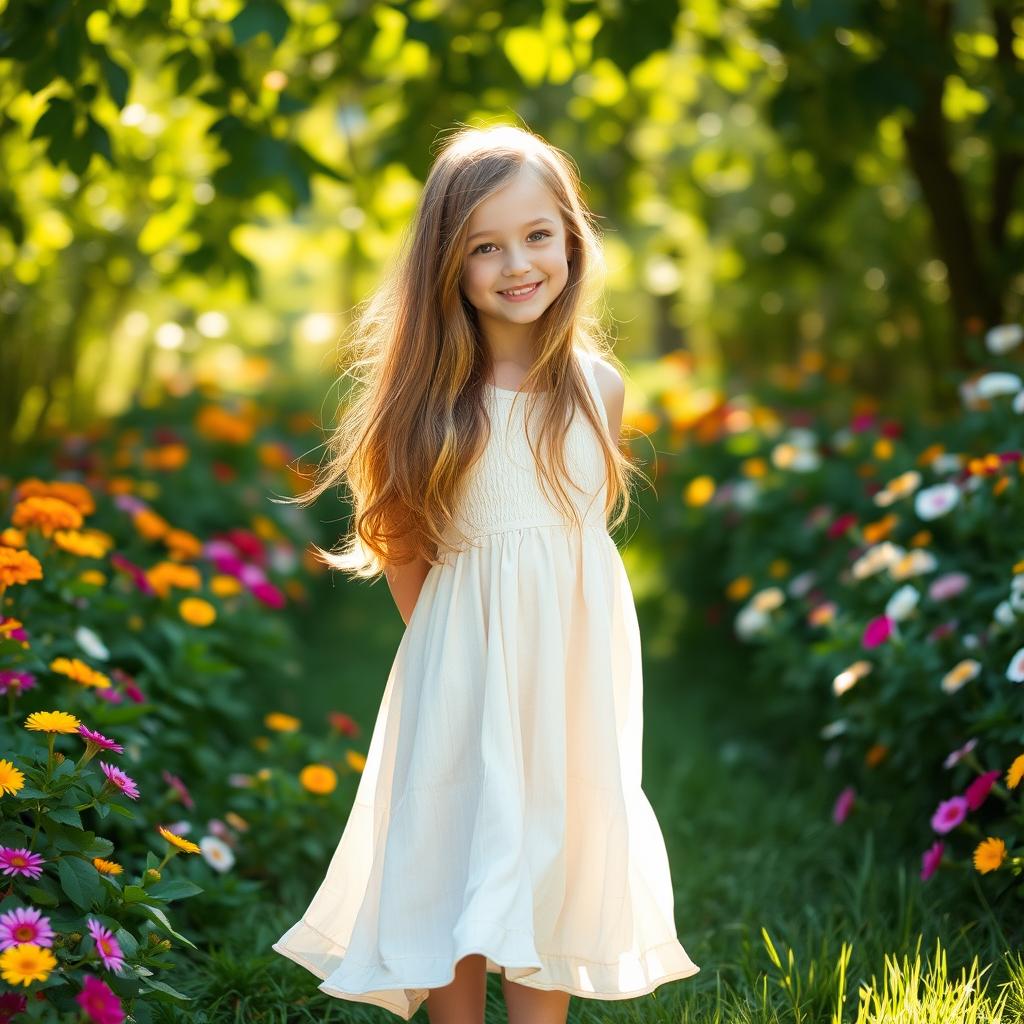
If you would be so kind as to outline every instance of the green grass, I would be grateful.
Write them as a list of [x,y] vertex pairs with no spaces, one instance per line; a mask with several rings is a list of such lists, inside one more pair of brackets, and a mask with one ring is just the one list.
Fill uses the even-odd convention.
[[[837,1006],[846,1024],[974,1024],[1024,1021],[1024,965],[984,905],[958,897],[963,881],[939,876],[922,885],[916,864],[901,863],[890,854],[884,828],[869,830],[855,814],[840,828],[830,822],[831,803],[841,784],[822,765],[814,740],[796,748],[779,745],[770,720],[771,694],[754,692],[745,682],[742,654],[718,635],[687,639],[669,660],[646,663],[644,785],[666,837],[674,881],[679,938],[702,972],[637,999],[618,1001],[572,999],[569,1020],[582,1024],[658,1022],[685,1024],[838,1024]],[[399,1019],[385,1010],[321,995],[313,975],[268,949],[294,919],[313,893],[312,865],[299,865],[299,877],[224,929],[224,941],[192,962],[186,988],[204,1010],[188,1015],[191,1022],[381,1022]],[[309,664],[298,710],[312,720],[332,706],[353,713],[369,731],[402,626],[384,585],[360,589],[358,601],[341,583],[323,597],[322,612],[305,624]],[[487,1023],[506,1021],[499,976],[488,977]],[[992,1007],[1003,982],[1003,1015]],[[858,1016],[861,990],[870,994]],[[423,1008],[414,1020],[427,1024]]]

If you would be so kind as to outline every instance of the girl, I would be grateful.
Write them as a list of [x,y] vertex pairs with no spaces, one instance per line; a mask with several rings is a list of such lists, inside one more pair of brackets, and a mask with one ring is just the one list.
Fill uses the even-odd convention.
[[570,159],[530,131],[508,126],[480,129],[459,126],[439,155],[424,186],[410,247],[357,326],[362,385],[331,442],[334,455],[320,481],[297,501],[307,504],[344,476],[353,498],[354,534],[342,552],[318,552],[327,563],[362,577],[385,575],[406,627],[387,681],[352,811],[322,883],[305,913],[272,947],[324,980],[318,988],[336,997],[379,1005],[408,1020],[425,1001],[431,1024],[466,1024],[483,1021],[487,972],[500,973],[511,1024],[565,1024],[570,994],[595,999],[626,999],[699,972],[677,939],[668,859],[659,825],[641,786],[642,688],[639,627],[625,569],[609,531],[608,514],[623,499],[613,527],[626,515],[631,464],[618,450],[625,384],[607,356],[592,312],[601,246]]

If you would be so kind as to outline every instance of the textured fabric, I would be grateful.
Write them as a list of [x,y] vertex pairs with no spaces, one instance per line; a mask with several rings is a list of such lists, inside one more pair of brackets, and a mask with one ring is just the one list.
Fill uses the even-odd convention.
[[[468,481],[457,524],[471,542],[430,568],[393,662],[381,701],[356,799],[325,877],[305,913],[272,947],[323,979],[318,988],[332,996],[379,1005],[408,1020],[434,989],[453,981],[456,961],[471,953],[485,954],[487,969],[526,986],[601,999],[631,998],[700,971],[677,940],[669,865],[663,835],[641,784],[642,690],[640,636],[628,577],[604,519],[605,468],[594,430],[578,409],[566,431],[566,467],[581,489],[568,488],[585,517],[585,528],[577,531],[542,492],[525,432],[527,393],[487,386],[487,406],[493,432]],[[607,420],[589,356],[579,353],[604,429]]]

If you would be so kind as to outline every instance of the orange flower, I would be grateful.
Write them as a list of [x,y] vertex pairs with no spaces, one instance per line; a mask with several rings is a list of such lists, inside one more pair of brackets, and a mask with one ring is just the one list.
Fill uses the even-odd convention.
[[16,488],[16,500],[20,501],[31,496],[42,496],[59,498],[77,508],[83,516],[91,515],[95,510],[95,503],[91,492],[83,485],[74,481],[53,481],[48,483],[34,477],[22,481]]
[[0,532],[0,545],[18,549],[25,547],[27,542],[25,532],[9,527]]
[[142,454],[142,465],[148,469],[163,471],[172,471],[180,469],[188,461],[189,453],[187,446],[179,443],[168,443],[152,449],[145,450]]
[[121,874],[123,871],[123,866],[115,862],[96,857],[92,861],[93,865],[100,873],[112,875]]
[[741,576],[731,581],[728,586],[726,592],[729,599],[735,601],[744,599],[753,589],[753,580],[748,576]]
[[133,517],[133,524],[138,532],[147,540],[159,540],[171,529],[170,524],[162,517],[151,509],[144,509],[135,513]]
[[264,723],[268,729],[284,732],[293,732],[298,730],[301,726],[301,722],[297,717],[280,712],[269,712],[264,719]]
[[890,748],[886,745],[877,743],[870,747],[865,756],[865,762],[868,767],[875,767],[885,759]]
[[893,530],[899,524],[899,517],[893,513],[889,513],[881,519],[864,525],[863,530],[864,539],[870,545],[876,544],[890,536]]
[[997,496],[1003,492],[1008,487],[1010,483],[1009,477],[1004,475],[999,478],[993,486],[992,493]]
[[33,580],[38,580],[43,578],[41,563],[30,552],[6,547],[0,547],[0,588],[16,584],[24,584]]
[[77,529],[83,524],[83,517],[78,508],[61,498],[46,496],[30,496],[16,504],[12,517],[12,523],[17,527],[36,528],[46,537],[50,537],[56,529]]
[[933,538],[932,533],[928,530],[921,530],[914,534],[910,539],[908,543],[908,547],[924,547],[930,544]]
[[202,542],[193,534],[185,530],[177,528],[172,528],[166,532],[162,539],[167,547],[172,558],[183,561],[197,558],[202,552]]
[[927,466],[946,451],[944,445],[936,443],[931,445],[921,452],[917,460],[918,464],[922,466]]
[[200,410],[195,419],[195,428],[202,436],[214,441],[221,441],[233,444],[246,444],[251,440],[256,425],[247,417],[235,414],[220,406],[214,405],[207,405]]
[[169,561],[162,561],[153,566],[146,571],[146,577],[156,593],[161,597],[165,597],[169,594],[171,587],[189,590],[198,590],[202,582],[199,570],[193,566]]
[[92,668],[78,658],[56,657],[50,664],[51,670],[85,686],[90,686],[100,689],[106,689],[112,685],[111,680],[104,674]]
[[201,849],[198,845],[173,833],[164,827],[158,825],[158,830],[162,836],[176,848],[185,852],[194,853],[200,853]]
[[1006,845],[1002,839],[990,836],[978,844],[973,854],[973,865],[979,873],[988,873],[998,869],[1006,858]]
[[322,795],[330,794],[337,786],[337,774],[330,766],[322,764],[309,764],[302,769],[299,775],[300,784],[311,793]]
[[180,602],[178,608],[182,619],[191,625],[202,627],[210,626],[216,619],[216,609],[212,604],[202,598],[192,597],[187,597]]

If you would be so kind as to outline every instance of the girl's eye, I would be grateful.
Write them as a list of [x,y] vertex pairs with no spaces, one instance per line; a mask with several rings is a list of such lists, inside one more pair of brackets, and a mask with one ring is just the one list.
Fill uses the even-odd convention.
[[[542,229],[538,229],[530,234],[528,238],[534,235],[540,235],[543,237],[550,237],[551,232]],[[473,254],[479,253],[481,249],[494,244],[492,243],[482,243],[474,249]]]

